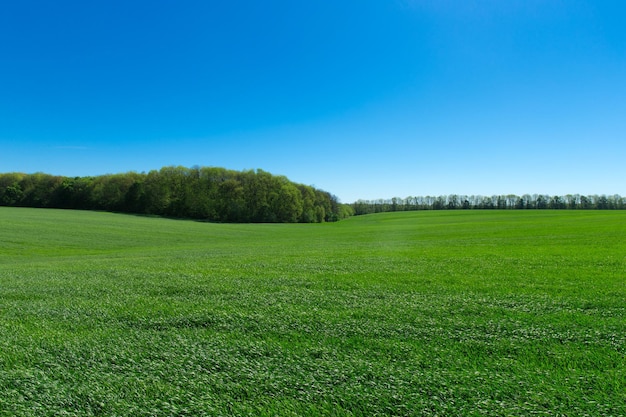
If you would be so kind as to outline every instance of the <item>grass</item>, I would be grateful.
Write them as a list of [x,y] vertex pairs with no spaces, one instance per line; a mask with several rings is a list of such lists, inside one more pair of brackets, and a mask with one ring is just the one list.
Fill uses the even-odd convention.
[[377,416],[498,416],[539,415],[562,416],[626,416],[626,211],[471,211],[388,213],[352,218],[338,223],[309,225],[262,224],[252,225],[214,224],[91,212],[0,208],[0,416],[96,415],[137,416]]

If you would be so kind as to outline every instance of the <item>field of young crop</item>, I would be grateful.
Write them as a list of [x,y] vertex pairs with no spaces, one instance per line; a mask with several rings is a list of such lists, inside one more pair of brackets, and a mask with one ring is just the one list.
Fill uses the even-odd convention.
[[626,416],[626,211],[432,211],[369,215],[326,224],[216,224],[104,213],[0,207],[0,416],[527,416]]

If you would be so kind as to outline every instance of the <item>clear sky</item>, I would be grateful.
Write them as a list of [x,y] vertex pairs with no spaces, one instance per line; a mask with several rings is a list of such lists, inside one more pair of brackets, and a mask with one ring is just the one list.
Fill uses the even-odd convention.
[[167,165],[216,166],[237,170],[259,168],[333,193],[346,203],[361,199],[454,194],[626,194],[626,1],[574,0],[235,0],[223,1],[201,0],[22,0],[0,2],[0,172],[44,172],[57,175],[80,176],[158,169]]

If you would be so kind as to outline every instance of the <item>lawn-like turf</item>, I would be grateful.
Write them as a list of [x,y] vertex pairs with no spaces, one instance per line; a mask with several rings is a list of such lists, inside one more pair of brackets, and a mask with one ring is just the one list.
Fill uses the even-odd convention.
[[248,415],[252,416],[329,415],[504,416],[509,415],[626,416],[626,211],[447,211],[374,214],[331,224],[215,224],[92,212],[0,208],[0,415],[35,416],[80,415],[154,416]]

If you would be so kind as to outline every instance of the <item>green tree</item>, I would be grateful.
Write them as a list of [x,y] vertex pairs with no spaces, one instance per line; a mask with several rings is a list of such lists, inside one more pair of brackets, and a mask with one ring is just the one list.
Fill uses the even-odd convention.
[[315,202],[315,193],[312,187],[304,185],[297,185],[298,188],[302,197],[302,213],[300,217],[299,221],[305,223],[311,223],[316,221]]
[[219,185],[218,204],[218,220],[232,222],[245,222],[249,221],[246,211],[246,204],[243,185],[239,179],[233,176],[234,177],[223,180]]
[[20,204],[23,198],[24,194],[19,184],[15,183],[11,185],[6,187],[5,188],[2,194],[2,198],[0,200],[0,204],[10,206],[15,206]]
[[549,208],[554,209],[562,209],[566,208],[566,206],[561,197],[554,195],[550,200],[549,204]]
[[61,186],[64,178],[41,173],[36,173],[34,174],[24,176],[19,185],[23,192],[22,205],[29,207],[35,207],[44,208],[53,207],[53,197],[56,191],[57,187]]
[[545,209],[548,207],[548,203],[546,198],[542,195],[538,195],[536,201],[536,208],[539,209]]
[[271,193],[270,204],[271,209],[276,221],[281,222],[297,222],[302,213],[303,207],[302,195],[298,189],[284,178],[278,178],[279,183],[278,188]]
[[601,196],[597,198],[596,208],[598,209],[605,210],[610,208],[609,206],[609,202],[608,198],[604,195]]
[[91,195],[94,207],[98,209],[113,211],[127,211],[126,202],[126,196],[129,190],[133,185],[135,180],[131,174],[115,174],[113,175],[107,175],[96,177],[93,182]]

